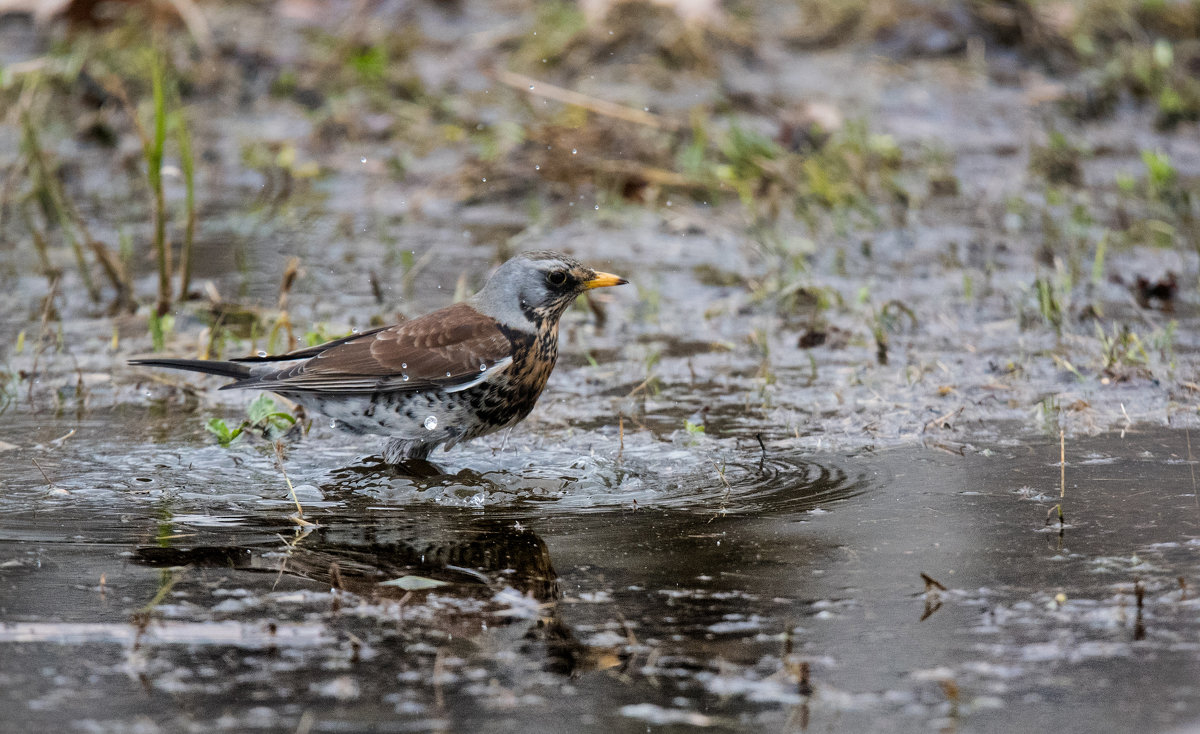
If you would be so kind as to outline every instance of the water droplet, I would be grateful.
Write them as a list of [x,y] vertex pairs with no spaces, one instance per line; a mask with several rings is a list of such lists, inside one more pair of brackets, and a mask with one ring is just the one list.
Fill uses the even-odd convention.
[[330,427],[336,429],[338,426],[338,421],[335,419],[330,421]]
[[571,152],[572,152],[573,155],[577,154],[577,149],[573,148]]
[[598,204],[594,206],[594,209],[598,211],[600,208],[600,206]]
[[438,422],[435,416],[429,415],[424,421],[423,426],[428,430],[434,430],[437,426]]
[[530,91],[532,91],[536,88],[535,87],[534,85],[530,85],[529,88]]
[[535,166],[535,170],[540,170],[540,164],[536,165]]
[[406,369],[407,368],[407,364],[406,362],[402,362],[402,369]]
[[402,373],[402,381],[406,382],[410,379],[408,375],[406,373]]
[[259,358],[264,358],[268,356],[267,352],[263,350],[260,350],[256,352],[256,353]]
[[366,157],[362,157],[359,161],[363,164],[367,163],[367,159]]
[[483,179],[482,177],[482,182],[486,182],[487,180],[485,176]]
[[481,372],[486,371],[486,364],[481,363],[480,366],[480,370]]
[[452,375],[451,371],[446,371],[445,375],[447,376],[445,377],[451,377]]

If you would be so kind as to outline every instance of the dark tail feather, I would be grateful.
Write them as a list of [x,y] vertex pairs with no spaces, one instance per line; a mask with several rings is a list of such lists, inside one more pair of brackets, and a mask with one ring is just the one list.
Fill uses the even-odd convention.
[[239,379],[249,378],[252,368],[248,365],[225,361],[186,359],[152,358],[129,360],[129,364],[165,368],[204,373]]

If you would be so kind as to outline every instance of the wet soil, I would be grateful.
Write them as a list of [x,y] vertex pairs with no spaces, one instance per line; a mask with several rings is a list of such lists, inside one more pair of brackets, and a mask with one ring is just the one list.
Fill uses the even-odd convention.
[[[1165,150],[1188,192],[1200,173],[1197,125],[1157,129],[1153,111],[1128,101],[1110,117],[1081,124],[1053,105],[1079,80],[989,39],[985,59],[918,21],[862,44],[810,43],[789,9],[757,8],[754,45],[727,35],[690,67],[647,62],[629,38],[568,44],[544,79],[679,121],[703,108],[716,132],[735,123],[774,137],[784,112],[818,101],[903,153],[902,196],[869,194],[870,216],[829,209],[812,222],[788,212],[769,222],[730,191],[617,186],[592,175],[614,141],[653,150],[639,126],[594,132],[544,97],[501,85],[486,71],[498,57],[526,73],[544,16],[518,3],[503,24],[488,4],[370,7],[354,29],[301,2],[263,8],[204,4],[220,51],[196,67],[186,102],[199,159],[196,288],[210,295],[176,305],[167,351],[190,357],[212,341],[212,297],[252,309],[264,331],[225,337],[227,355],[267,348],[281,276],[294,256],[302,267],[285,306],[295,330],[335,334],[429,311],[473,290],[508,252],[558,248],[633,281],[564,317],[561,359],[535,414],[510,433],[481,439],[400,471],[381,464],[374,440],[344,435],[316,416],[284,440],[282,470],[270,443],[248,435],[223,448],[204,427],[214,417],[236,426],[253,396],[215,390],[221,381],[136,371],[124,362],[151,349],[147,320],[155,285],[136,137],[112,110],[115,150],[80,134],[76,118],[49,117],[42,141],[67,168],[60,174],[94,236],[113,245],[127,237],[139,311],[114,315],[87,297],[66,246],[50,248],[62,278],[51,287],[16,204],[0,219],[0,464],[0,731],[562,731],[564,721],[580,731],[1192,731],[1200,720],[1200,512],[1191,433],[1197,433],[1197,255],[1180,221],[1170,243],[1115,234],[1121,217],[1153,219],[1157,201],[1132,200],[1114,178],[1146,179],[1143,151]],[[330,89],[327,26],[368,42],[419,29],[397,66],[419,81],[424,97],[392,78],[381,109],[379,88]],[[1083,154],[1074,188],[1050,187],[1029,163],[1052,129],[1069,129]],[[55,33],[8,16],[0,26],[0,64],[53,56]],[[0,170],[22,191],[22,131],[14,117],[0,123]],[[1135,280],[1164,281],[1178,276],[1168,299],[1146,299]],[[283,145],[321,171],[312,179],[279,162]],[[167,177],[176,240],[183,184]],[[523,125],[526,147],[503,143],[507,123]],[[1039,282],[1056,295],[1059,320],[1039,300]],[[297,525],[289,480],[311,526]],[[958,51],[927,52],[939,37]]]

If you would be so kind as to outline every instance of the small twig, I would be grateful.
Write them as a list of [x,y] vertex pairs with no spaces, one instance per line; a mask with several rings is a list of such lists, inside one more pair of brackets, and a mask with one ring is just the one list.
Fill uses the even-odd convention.
[[1058,516],[1060,528],[1065,524],[1063,504],[1065,503],[1065,433],[1063,429],[1060,429],[1060,502],[1058,505]]
[[1200,509],[1200,494],[1198,494],[1193,454],[1190,439],[1190,429],[1185,424],[1185,436],[1187,444],[1187,456],[1193,490],[1193,496],[1197,509]]
[[639,178],[649,184],[679,188],[684,188],[702,190],[708,190],[712,188],[712,184],[672,171],[643,164],[637,161],[600,159],[592,162],[592,169],[597,172],[611,174],[627,178]]
[[212,58],[215,54],[215,46],[209,25],[204,15],[196,3],[192,0],[169,0],[170,4],[183,22],[193,40],[205,56]]
[[303,527],[310,527],[315,524],[304,519],[303,509],[299,501],[292,483],[285,469],[283,459],[283,444],[282,440],[278,440],[273,443],[277,465],[286,482],[290,495],[294,502],[297,510],[297,514],[292,519],[299,525]]
[[652,374],[636,386],[628,393],[626,397],[632,397],[641,392],[648,390],[650,386],[658,380],[658,376],[656,374]]
[[83,239],[88,238],[86,230],[80,226],[80,220],[71,216],[66,194],[56,172],[52,169],[46,153],[42,146],[28,108],[21,111],[21,121],[32,169],[39,186],[49,199],[73,254],[84,286],[93,302],[100,302],[100,293],[92,278],[83,248]]
[[54,301],[57,295],[61,278],[56,276],[51,283],[44,302],[40,319],[38,345],[28,377],[29,381],[28,400],[32,405],[34,394],[34,387],[37,382],[36,377],[40,368],[40,361],[42,354],[46,347],[46,330],[54,310]]
[[432,261],[438,248],[429,248],[405,271],[400,280],[401,292],[405,294],[410,293],[417,274]]
[[513,88],[527,91],[531,94],[582,108],[598,114],[662,130],[675,131],[683,127],[677,122],[650,112],[614,103],[575,91],[556,86],[518,73],[502,69],[497,69],[491,73],[495,80]]
[[36,459],[32,459],[32,462],[42,475],[46,482],[48,486],[53,487],[54,483],[50,480],[48,476],[44,470],[40,465]]
[[38,228],[28,208],[23,206],[20,210],[23,219],[30,234],[34,247],[39,259],[43,273],[48,279],[52,286],[62,274],[61,270],[54,266],[49,256],[48,242],[44,232]]
[[726,489],[725,496],[727,499],[732,490],[732,487],[725,475],[725,468],[718,465],[715,458],[712,463]]
[[156,306],[156,314],[160,319],[170,311],[173,297],[171,279],[173,272],[171,247],[167,241],[166,228],[167,214],[162,172],[166,131],[165,88],[166,80],[165,59],[160,47],[160,36],[156,32],[154,46],[151,55],[151,86],[154,114],[153,142],[143,152],[147,167],[148,181],[152,197],[153,206],[154,248],[157,256],[158,278],[158,298]]
[[29,165],[28,159],[23,157],[14,162],[9,168],[3,184],[0,188],[0,233],[4,229],[6,213],[13,198],[13,194],[17,181],[24,177]]
[[165,582],[159,588],[150,601],[139,610],[139,614],[147,615],[156,608],[170,592],[180,579],[182,575],[182,571],[172,571]]
[[932,419],[923,425],[922,432],[923,435],[932,426],[936,426],[943,429],[949,427],[949,420],[964,410],[965,404],[951,410],[944,414]]
[[[181,167],[185,185],[185,201],[186,215],[185,228],[180,256],[180,283],[179,296],[181,301],[188,301],[191,282],[193,249],[197,219],[195,196],[195,161],[187,121],[176,84],[174,96],[176,109],[176,137],[179,149]],[[186,2],[190,4],[191,0],[174,0],[180,3]]]
[[97,240],[89,239],[88,243],[104,272],[117,293],[111,309],[115,312],[122,311],[134,311],[136,307],[133,297],[133,287],[132,282],[124,265],[111,251],[105,244]]
[[287,312],[290,291],[301,274],[300,265],[300,258],[292,256],[287,263],[280,284],[277,309],[282,312]]
[[711,516],[707,522],[710,523],[718,517],[724,516],[727,512],[725,505],[729,498],[732,492],[732,487],[725,474],[725,467],[718,465],[715,459],[712,461],[714,468],[725,487],[725,492],[721,500],[721,505],[715,513]]

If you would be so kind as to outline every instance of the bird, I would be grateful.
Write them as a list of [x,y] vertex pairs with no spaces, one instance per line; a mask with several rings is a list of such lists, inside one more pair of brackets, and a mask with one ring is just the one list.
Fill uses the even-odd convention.
[[388,465],[426,459],[441,444],[446,451],[457,444],[512,426],[529,416],[545,386],[557,359],[559,319],[579,295],[592,289],[627,284],[628,280],[610,273],[597,271],[566,255],[544,250],[521,253],[504,262],[472,297],[420,317],[279,355],[247,357],[227,361],[152,357],[129,360],[129,364],[205,373],[236,379],[219,389],[255,389],[273,392],[331,420],[334,426],[356,433],[387,436],[382,458]]

